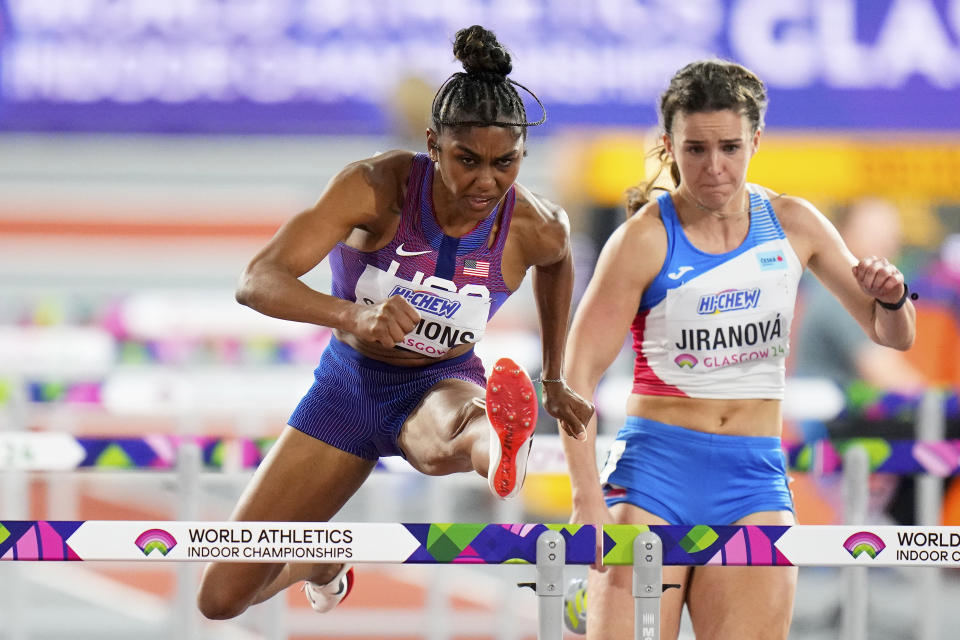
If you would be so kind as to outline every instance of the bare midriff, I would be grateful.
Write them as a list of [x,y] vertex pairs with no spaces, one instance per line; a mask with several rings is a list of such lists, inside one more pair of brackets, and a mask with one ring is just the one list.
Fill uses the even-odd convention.
[[707,433],[746,436],[781,436],[782,426],[781,401],[774,399],[705,399],[670,396],[656,396],[632,394],[627,399],[626,414]]

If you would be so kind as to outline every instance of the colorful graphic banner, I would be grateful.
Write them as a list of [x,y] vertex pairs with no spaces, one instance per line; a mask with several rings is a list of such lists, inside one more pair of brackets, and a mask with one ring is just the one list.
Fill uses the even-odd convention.
[[162,434],[133,437],[74,436],[70,434],[51,432],[0,432],[0,469],[15,469],[37,471],[58,471],[76,469],[120,470],[125,469],[152,470],[169,470],[176,467],[178,452],[184,445],[192,444],[199,448],[203,464],[207,469],[240,470],[257,468],[276,438],[231,438]]
[[[276,440],[272,437],[255,438],[195,436],[160,434],[137,437],[81,436],[51,432],[0,432],[0,470],[61,471],[79,469],[121,470],[126,469],[151,470],[169,470],[176,467],[179,448],[190,443],[198,447],[204,468],[212,470],[238,470],[256,469]],[[825,475],[842,473],[844,453],[855,445],[867,451],[870,472],[902,475],[925,474],[948,477],[960,474],[960,440],[927,441],[891,440],[876,438],[853,438],[830,441],[824,440],[811,443],[782,442],[790,470]],[[559,437],[539,437],[531,452],[528,468],[531,473],[568,473]],[[378,460],[376,470],[410,474],[415,471],[403,458],[391,457]],[[609,446],[609,442],[600,442],[599,447]]]
[[558,531],[565,540],[565,564],[590,564],[595,560],[595,527],[569,524],[403,523],[181,522],[173,521],[0,521],[0,561],[150,561],[319,562],[445,564],[536,564],[538,536],[548,531]]
[[929,566],[952,567],[960,566],[960,527],[840,526],[745,526],[603,525],[603,565],[629,565],[633,563],[633,543],[638,534],[651,530],[662,539],[663,565],[698,566],[716,565],[743,566]]
[[811,443],[784,442],[783,445],[790,469],[827,475],[843,471],[843,455],[852,447],[862,447],[868,455],[869,470],[874,473],[889,473],[899,475],[928,474],[943,477],[958,475],[960,471],[960,440],[929,441],[889,440],[878,438],[853,438],[835,441],[822,440]]
[[237,133],[387,133],[407,105],[428,101],[443,79],[462,68],[453,60],[451,41],[456,30],[476,23],[492,28],[514,56],[513,78],[535,90],[548,108],[547,130],[570,125],[648,126],[656,123],[655,104],[673,72],[692,60],[716,57],[736,60],[754,69],[769,85],[771,127],[954,130],[960,128],[959,20],[956,0],[849,0],[778,2],[763,0],[618,0],[574,3],[558,0],[461,0],[444,4],[390,0],[276,0],[272,1],[188,0],[160,4],[130,0],[79,2],[0,1],[0,130]]
[[[594,563],[596,534],[593,526],[558,524],[418,523],[179,522],[175,521],[0,521],[0,561],[139,561],[332,562],[419,564],[536,564],[538,536],[548,531],[557,531],[565,538],[565,564],[590,564]],[[605,525],[603,529],[603,564],[632,565],[634,540],[640,532],[651,531],[661,537],[664,565],[695,566],[960,566],[960,527],[854,526],[815,526]]]

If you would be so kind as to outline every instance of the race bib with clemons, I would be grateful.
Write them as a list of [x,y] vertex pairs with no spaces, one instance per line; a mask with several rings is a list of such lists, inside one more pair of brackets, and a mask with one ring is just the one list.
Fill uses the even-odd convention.
[[355,288],[357,301],[369,305],[377,304],[392,296],[401,296],[415,308],[420,316],[420,320],[414,329],[405,336],[397,346],[432,357],[441,357],[458,345],[479,342],[484,334],[490,308],[490,296],[486,287],[478,284],[467,284],[460,288],[452,281],[434,276],[424,278],[424,274],[418,271],[411,280],[406,280],[395,275],[400,263],[393,261],[388,271],[383,271],[371,265],[367,265]]

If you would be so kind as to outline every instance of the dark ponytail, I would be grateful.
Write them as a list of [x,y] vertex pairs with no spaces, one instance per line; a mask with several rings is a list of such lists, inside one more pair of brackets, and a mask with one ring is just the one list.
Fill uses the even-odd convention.
[[669,174],[673,182],[674,187],[678,187],[680,183],[680,176],[678,168],[674,162],[670,159],[665,147],[661,143],[650,152],[649,157],[656,157],[658,164],[658,169],[652,177],[636,186],[628,188],[626,192],[626,216],[630,217],[652,199],[652,191],[659,189],[666,190],[666,188],[658,185],[657,183],[665,169],[669,169]]

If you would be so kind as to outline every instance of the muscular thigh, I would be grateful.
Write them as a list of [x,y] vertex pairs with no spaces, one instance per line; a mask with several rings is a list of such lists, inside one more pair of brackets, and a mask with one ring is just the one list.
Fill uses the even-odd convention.
[[474,398],[483,398],[485,390],[476,384],[458,379],[451,378],[442,380],[430,388],[403,424],[398,439],[399,446],[412,466],[424,473],[438,475],[472,470],[469,443],[460,442],[481,435],[478,433],[464,433],[469,429],[478,429],[483,425],[478,422],[484,415],[484,410],[472,402]]
[[[632,591],[632,566],[608,567],[604,572],[590,571],[588,587],[588,640],[632,640],[634,636],[633,625],[634,605]],[[670,589],[663,593],[661,601],[661,640],[672,640],[677,638],[690,568],[669,566],[663,569],[663,583],[668,584],[680,584],[680,589]],[[618,503],[610,508],[616,524],[668,524],[665,520],[643,509],[628,503]]]
[[[727,567],[696,567],[693,571],[687,591],[687,601],[691,619],[697,637],[713,640],[774,640],[787,637],[791,621],[798,570],[794,567]],[[761,512],[752,514],[734,524],[792,525],[796,522],[791,512]]]
[[328,521],[361,486],[377,462],[349,454],[288,426],[284,430],[259,467],[240,499],[230,519],[237,520]]
[[[286,427],[246,488],[231,516],[235,521],[326,521],[333,517],[362,484],[375,465],[375,461],[363,459],[344,452],[290,427]],[[201,584],[201,598],[218,602],[214,609],[225,610],[235,606],[237,614],[254,600],[261,589],[265,588],[281,571],[283,563],[215,563],[207,566]]]

